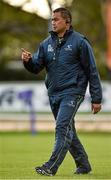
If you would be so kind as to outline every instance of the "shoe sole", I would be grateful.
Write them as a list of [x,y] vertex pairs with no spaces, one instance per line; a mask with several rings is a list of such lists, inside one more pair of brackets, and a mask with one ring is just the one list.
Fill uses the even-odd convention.
[[79,173],[75,172],[74,174],[78,175],[82,175],[91,174],[91,171],[87,172],[85,172],[81,173],[83,172]]
[[43,175],[49,176],[53,176],[54,175],[50,174],[43,170],[37,169],[39,170],[35,169],[38,174]]

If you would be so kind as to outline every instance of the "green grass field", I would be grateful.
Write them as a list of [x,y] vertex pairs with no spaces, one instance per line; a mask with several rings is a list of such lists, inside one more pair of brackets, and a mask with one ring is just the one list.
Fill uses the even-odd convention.
[[64,161],[60,167],[57,173],[54,177],[47,177],[36,174],[34,167],[40,165],[44,162],[48,160],[49,157],[53,147],[54,139],[54,133],[39,133],[36,135],[32,135],[29,133],[0,133],[0,179],[111,179],[111,133],[101,133],[97,132],[99,133],[79,133],[79,136],[87,151],[92,165],[93,170],[91,174],[87,175],[74,175],[73,172],[75,168],[75,165],[69,153],[67,155]]

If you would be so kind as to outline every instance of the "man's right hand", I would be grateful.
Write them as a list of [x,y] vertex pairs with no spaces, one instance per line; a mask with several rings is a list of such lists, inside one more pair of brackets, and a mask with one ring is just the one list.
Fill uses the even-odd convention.
[[24,49],[22,47],[21,51],[22,49],[22,58],[23,62],[28,62],[31,57],[32,59],[32,54]]

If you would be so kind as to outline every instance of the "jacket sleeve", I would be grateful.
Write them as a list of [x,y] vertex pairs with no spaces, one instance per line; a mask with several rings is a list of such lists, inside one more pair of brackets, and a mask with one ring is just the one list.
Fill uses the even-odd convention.
[[40,44],[38,51],[32,55],[32,57],[28,62],[24,62],[24,65],[27,70],[35,74],[39,73],[44,67],[45,65],[44,61],[45,63],[45,59],[44,52],[42,44]]
[[95,58],[90,44],[87,40],[87,39],[84,38],[81,43],[80,50],[80,60],[83,68],[87,77],[89,84],[89,90],[91,97],[91,102],[94,103],[101,103],[102,99],[102,89],[100,81],[99,73],[98,73],[95,61]]

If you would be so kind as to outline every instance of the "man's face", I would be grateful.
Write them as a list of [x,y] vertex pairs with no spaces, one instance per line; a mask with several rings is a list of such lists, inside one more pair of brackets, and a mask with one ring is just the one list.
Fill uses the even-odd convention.
[[56,12],[52,14],[52,30],[57,33],[58,33],[58,34],[66,31],[67,27],[66,19],[65,19],[62,17],[60,12]]

